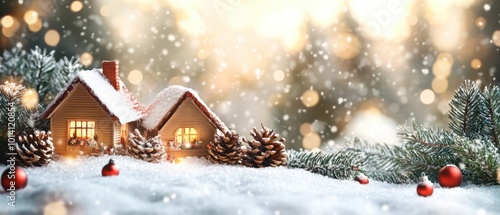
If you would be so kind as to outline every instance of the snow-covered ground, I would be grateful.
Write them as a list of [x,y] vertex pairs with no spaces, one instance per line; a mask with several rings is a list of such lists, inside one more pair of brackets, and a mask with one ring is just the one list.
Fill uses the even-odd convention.
[[[415,189],[417,185],[396,185],[373,181],[366,185],[361,185],[355,181],[335,180],[298,169],[278,168],[257,169],[233,166],[215,165],[199,158],[189,158],[180,164],[161,163],[151,164],[128,157],[113,156],[120,169],[120,175],[116,177],[104,177],[100,176],[101,168],[109,161],[109,156],[56,161],[45,167],[27,169],[29,176],[28,187],[16,192],[16,208],[7,206],[9,201],[5,192],[0,193],[4,197],[0,198],[0,214],[39,214],[43,212],[65,211],[72,214],[253,214],[431,214],[500,214],[500,186],[479,186],[467,185],[460,188],[448,189],[436,188],[432,197],[425,198],[417,196]],[[0,166],[2,172],[7,166]]]

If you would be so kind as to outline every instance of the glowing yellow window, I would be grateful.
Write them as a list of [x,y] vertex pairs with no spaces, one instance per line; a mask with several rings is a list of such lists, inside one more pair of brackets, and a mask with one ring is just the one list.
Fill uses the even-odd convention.
[[197,129],[193,128],[183,127],[179,127],[175,132],[175,141],[178,143],[195,143],[198,139],[198,133]]
[[95,135],[95,121],[69,121],[69,139],[93,139]]

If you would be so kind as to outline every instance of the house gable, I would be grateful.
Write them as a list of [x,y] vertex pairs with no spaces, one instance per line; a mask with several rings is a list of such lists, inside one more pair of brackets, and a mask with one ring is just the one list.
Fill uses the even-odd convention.
[[211,124],[216,128],[223,132],[227,131],[228,129],[224,124],[208,107],[198,96],[195,92],[188,88],[180,86],[170,86],[159,93],[153,102],[147,109],[144,116],[141,119],[141,125],[148,130],[153,131],[159,131],[180,108],[181,104],[187,100],[191,101]]
[[95,99],[85,88],[82,84],[78,83],[74,85],[72,90],[68,92],[65,98],[57,107],[53,112],[51,119],[51,129],[53,136],[54,145],[57,153],[65,153],[69,135],[68,126],[68,121],[72,120],[81,121],[95,121],[95,129],[98,139],[98,143],[102,142],[108,145],[109,144],[113,143],[113,120]]
[[174,141],[175,131],[179,128],[196,128],[198,132],[198,141],[202,141],[203,147],[204,149],[208,142],[212,140],[217,128],[215,127],[209,119],[203,112],[195,103],[193,100],[188,98],[182,101],[176,110],[167,121],[159,130],[159,134],[161,135],[161,140],[168,144],[170,141]]

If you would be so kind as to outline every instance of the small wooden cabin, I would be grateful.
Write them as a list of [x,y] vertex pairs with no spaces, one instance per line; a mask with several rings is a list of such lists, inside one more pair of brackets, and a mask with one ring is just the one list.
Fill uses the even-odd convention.
[[144,113],[145,109],[129,91],[119,77],[118,72],[118,61],[104,61],[102,64],[102,69],[97,69],[79,72],[67,86],[64,90],[59,93],[54,100],[41,115],[42,118],[51,119],[50,128],[56,153],[64,155],[73,155],[83,150],[87,154],[97,153],[104,148],[115,147],[120,144],[125,144],[128,138],[129,129],[135,129],[137,121]]
[[146,110],[144,115],[141,119],[140,125],[151,132],[160,134],[162,140],[166,146],[166,150],[167,154],[179,158],[189,156],[203,156],[208,154],[207,148],[207,144],[214,139],[214,136],[218,130],[225,133],[228,129],[224,124],[209,108],[198,96],[192,89],[180,86],[170,86],[158,94],[156,98]]

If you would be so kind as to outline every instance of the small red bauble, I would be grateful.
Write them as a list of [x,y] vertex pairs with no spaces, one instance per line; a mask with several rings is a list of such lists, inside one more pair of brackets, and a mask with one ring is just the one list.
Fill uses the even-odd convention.
[[115,164],[113,159],[110,159],[109,163],[105,165],[102,169],[102,176],[118,176],[119,174],[119,170],[117,166]]
[[441,186],[442,187],[447,188],[451,188],[460,186],[462,182],[462,173],[460,169],[457,166],[453,165],[447,165],[440,170],[438,174],[438,181]]
[[433,184],[429,181],[427,176],[424,176],[420,178],[420,181],[417,186],[417,194],[424,197],[431,196],[433,192],[434,188]]
[[1,177],[1,184],[4,190],[7,191],[13,191],[21,189],[27,186],[27,173],[21,167],[15,166],[10,166],[10,167],[6,169],[3,173]]
[[357,181],[361,184],[368,184],[369,182],[369,181],[368,177],[361,173],[362,174],[360,174],[354,179]]

